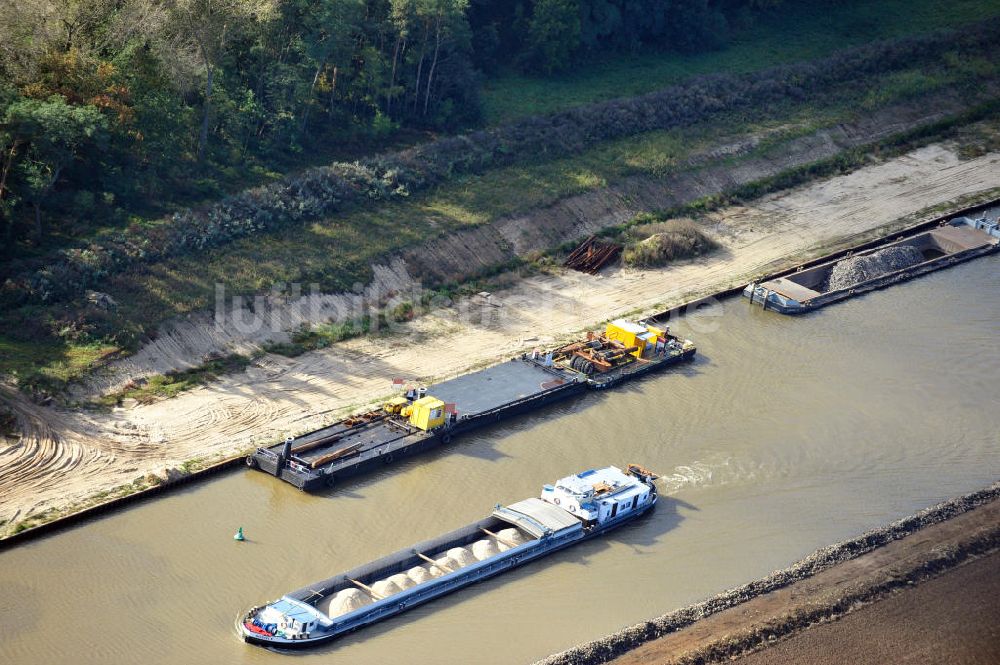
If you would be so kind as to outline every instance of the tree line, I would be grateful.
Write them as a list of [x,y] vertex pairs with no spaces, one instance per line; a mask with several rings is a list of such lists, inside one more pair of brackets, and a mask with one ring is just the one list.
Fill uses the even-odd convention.
[[356,142],[387,134],[401,126],[450,131],[474,125],[480,119],[477,93],[481,78],[508,66],[532,73],[554,73],[580,63],[596,51],[656,48],[690,51],[722,46],[729,22],[775,4],[777,0],[20,0],[0,5],[0,254],[21,246],[76,236],[123,221],[130,210],[153,201],[218,195],[219,176],[308,149],[318,142]]
[[782,4],[782,0],[509,0],[502,2],[491,0],[470,0],[469,17],[473,33],[473,60],[479,70],[494,73],[502,63],[512,63],[525,72],[550,73],[571,68],[594,51],[636,52],[650,47],[690,53],[723,47],[728,37],[731,24],[749,22],[755,12],[774,8]]

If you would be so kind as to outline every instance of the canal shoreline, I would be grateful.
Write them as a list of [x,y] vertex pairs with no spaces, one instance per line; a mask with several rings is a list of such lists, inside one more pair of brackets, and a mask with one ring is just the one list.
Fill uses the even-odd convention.
[[962,564],[1000,549],[1000,480],[987,487],[938,504],[850,539],[822,548],[784,569],[710,598],[537,661],[536,665],[595,665],[612,662],[621,665],[646,662],[708,663],[725,661],[754,652],[816,624],[826,622],[881,599],[899,589],[903,589],[946,572]]
[[[241,467],[247,451],[242,451],[236,455],[227,457],[194,471],[177,474],[149,487],[75,510],[32,527],[0,537],[0,551],[19,545],[142,501],[154,498],[166,492],[200,482]],[[753,282],[775,279],[876,246],[891,238],[930,229],[953,217],[968,214],[1000,203],[1000,198],[990,198],[899,229],[893,223],[882,226],[878,236],[835,249],[837,245],[826,247],[826,251],[803,262],[797,262],[792,265],[778,265],[770,273],[754,276]],[[707,304],[739,295],[745,286],[741,284],[691,299],[681,304],[644,316],[666,323]]]

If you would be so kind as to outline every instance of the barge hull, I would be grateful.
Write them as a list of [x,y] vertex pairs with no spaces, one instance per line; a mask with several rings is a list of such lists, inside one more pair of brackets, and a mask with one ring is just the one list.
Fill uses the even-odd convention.
[[873,256],[891,248],[917,250],[923,254],[923,261],[878,275],[843,288],[828,291],[832,275],[843,258],[828,261],[791,273],[786,273],[761,282],[749,284],[743,291],[743,296],[749,299],[751,304],[759,304],[764,308],[791,315],[805,313],[859,295],[883,288],[995,252],[1000,251],[1000,224],[997,219],[998,212],[995,201],[974,209],[983,215],[974,219],[964,213],[940,221],[936,228],[911,231],[895,240],[872,245],[854,255],[858,258]]
[[287,468],[283,471],[282,479],[306,491],[317,491],[335,486],[343,481],[356,476],[376,471],[398,461],[410,458],[439,446],[451,443],[454,437],[488,425],[499,423],[509,418],[525,412],[531,411],[580,393],[587,389],[583,382],[566,383],[561,389],[547,391],[494,410],[461,420],[452,427],[440,432],[430,432],[420,436],[414,435],[413,439],[381,455],[367,458],[337,469],[320,477],[306,478]]
[[[586,390],[586,382],[571,373],[524,358],[518,358],[484,370],[447,381],[432,387],[431,392],[437,398],[456,406],[458,417],[453,423],[430,431],[409,428],[397,418],[389,417],[355,433],[344,429],[340,423],[300,436],[292,441],[292,454],[286,457],[282,451],[285,443],[259,449],[246,460],[249,465],[305,491],[317,491],[332,487],[349,478],[380,469],[399,460],[411,457],[452,441],[453,437],[578,394]],[[336,447],[342,447],[352,441],[358,441],[359,450],[312,469],[311,463]],[[308,455],[295,454],[295,449],[328,436],[333,437],[336,443],[311,450]]]
[[999,246],[993,246],[974,249],[933,260],[903,270],[892,272],[856,285],[849,289],[843,289],[823,294],[805,301],[788,300],[771,297],[774,292],[768,291],[766,285],[749,285],[743,295],[749,299],[752,304],[760,304],[763,309],[776,311],[782,314],[791,315],[803,314],[851,298],[888,287],[989,254],[996,253]]
[[[502,573],[579,543],[601,535],[628,522],[634,521],[647,513],[657,505],[655,501],[619,519],[614,520],[589,531],[577,530],[562,538],[557,535],[547,539],[527,543],[504,553],[504,557],[488,566],[486,561],[461,569],[464,575],[457,575],[454,579],[431,585],[420,594],[415,593],[420,587],[398,594],[400,601],[380,612],[368,614],[336,631],[316,638],[295,641],[273,640],[254,634],[243,633],[243,638],[247,643],[286,650],[309,648],[332,641],[352,632],[398,615],[408,610]],[[487,519],[467,526],[450,535],[455,535],[461,532],[477,532],[481,526],[489,524],[491,520]],[[391,557],[408,555],[411,550],[404,550]],[[533,549],[517,552],[531,544],[537,544]],[[358,575],[352,570],[347,576]],[[423,545],[418,545],[413,549],[420,549]]]

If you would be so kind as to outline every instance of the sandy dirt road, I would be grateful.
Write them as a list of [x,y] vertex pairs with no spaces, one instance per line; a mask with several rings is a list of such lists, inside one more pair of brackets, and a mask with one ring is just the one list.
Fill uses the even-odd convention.
[[251,446],[320,425],[389,393],[393,377],[429,381],[453,375],[571,335],[610,317],[659,309],[684,302],[691,297],[745,283],[754,275],[807,258],[835,245],[852,243],[860,235],[911,223],[915,214],[930,207],[987,191],[1000,185],[1000,152],[961,162],[949,146],[932,145],[877,165],[759,200],[753,205],[726,209],[711,215],[705,228],[723,244],[719,252],[694,262],[653,270],[613,270],[596,277],[571,272],[531,277],[494,296],[492,305],[474,298],[437,310],[400,327],[390,336],[352,340],[292,359],[268,354],[244,372],[162,402],[117,409],[110,413],[82,412],[33,405],[14,393],[4,393],[23,421],[27,433],[19,442],[0,445],[0,517],[8,526],[32,514],[66,506],[151,473],[162,475],[186,460],[230,455]]

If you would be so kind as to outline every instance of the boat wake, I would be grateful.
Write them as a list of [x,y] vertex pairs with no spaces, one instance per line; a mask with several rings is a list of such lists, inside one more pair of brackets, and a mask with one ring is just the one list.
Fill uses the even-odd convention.
[[660,477],[661,488],[661,495],[673,495],[685,489],[706,487],[711,486],[715,487],[733,483],[753,480],[759,476],[759,469],[752,469],[729,455],[716,460],[696,461],[688,465],[680,465],[675,467],[672,473],[666,473]]

